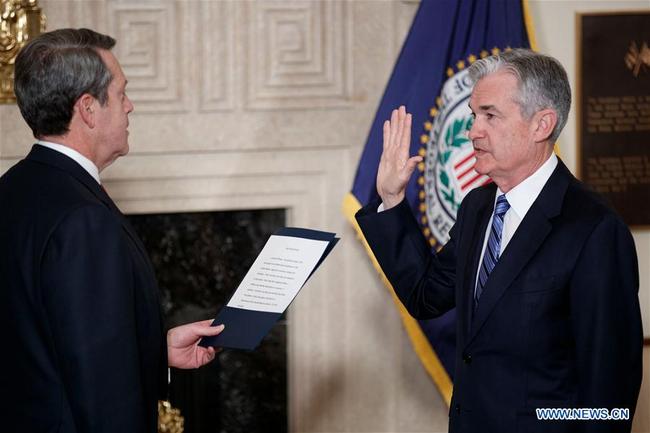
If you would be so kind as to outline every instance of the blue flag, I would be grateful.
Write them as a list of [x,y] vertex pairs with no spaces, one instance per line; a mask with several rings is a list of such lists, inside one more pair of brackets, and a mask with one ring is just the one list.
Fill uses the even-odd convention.
[[[531,47],[532,33],[526,11],[526,0],[422,0],[387,86],[369,133],[358,167],[352,190],[345,198],[343,206],[344,212],[360,234],[353,216],[359,208],[378,197],[375,185],[377,170],[382,150],[382,126],[394,108],[404,104],[413,116],[411,155],[419,154],[424,157],[407,187],[407,200],[433,250],[443,245],[448,239],[448,232],[455,221],[456,212],[463,198],[472,188],[488,183],[490,179],[475,172],[473,148],[467,134],[473,120],[468,105],[472,87],[466,69],[477,59],[512,48]],[[455,311],[451,311],[436,320],[418,321],[410,317],[396,299],[408,333],[420,358],[449,405],[451,397],[455,351]]]

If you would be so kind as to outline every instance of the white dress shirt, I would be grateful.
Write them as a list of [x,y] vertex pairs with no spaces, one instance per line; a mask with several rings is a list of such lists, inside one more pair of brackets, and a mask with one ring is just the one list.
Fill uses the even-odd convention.
[[76,162],[86,171],[100,184],[101,183],[99,175],[99,171],[96,165],[90,160],[75,150],[67,146],[55,143],[38,140],[37,143],[38,144],[63,154],[74,160]]
[[[510,206],[504,217],[504,223],[501,239],[499,257],[506,248],[529,209],[537,198],[558,164],[558,160],[556,154],[552,153],[548,160],[530,176],[524,180],[505,194],[507,200]],[[482,250],[477,271],[475,286],[480,271],[491,228],[497,199],[503,193],[498,187],[494,199],[492,214],[488,223],[486,231]]]

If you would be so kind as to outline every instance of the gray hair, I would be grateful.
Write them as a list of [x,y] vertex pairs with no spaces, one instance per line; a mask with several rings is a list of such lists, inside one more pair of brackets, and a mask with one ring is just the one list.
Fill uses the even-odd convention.
[[96,98],[102,106],[108,101],[108,88],[113,76],[99,54],[98,49],[110,50],[115,44],[115,40],[109,36],[103,35],[88,29],[61,29],[41,34],[26,45],[18,54],[15,64],[15,92],[21,113],[36,138],[51,135],[61,135],[67,132],[72,118],[74,104],[84,94],[89,94]]
[[557,123],[549,138],[551,142],[555,142],[566,123],[571,103],[571,89],[565,69],[555,58],[525,49],[515,49],[481,59],[472,64],[468,70],[471,79],[475,83],[486,76],[501,70],[512,73],[518,80],[519,94],[517,100],[523,116],[529,119],[538,111],[549,108],[555,111],[557,116]]

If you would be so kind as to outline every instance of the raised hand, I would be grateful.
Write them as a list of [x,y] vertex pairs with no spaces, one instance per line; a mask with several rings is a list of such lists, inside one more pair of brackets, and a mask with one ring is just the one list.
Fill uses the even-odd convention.
[[168,359],[168,363],[170,367],[185,369],[197,368],[208,363],[213,360],[218,350],[213,347],[206,348],[198,346],[198,342],[201,337],[218,335],[224,328],[224,325],[210,326],[214,320],[210,319],[179,326],[171,329],[167,332]]
[[401,202],[404,198],[406,186],[417,164],[424,159],[420,156],[409,157],[411,132],[412,117],[403,105],[399,109],[393,110],[390,121],[386,120],[383,126],[383,150],[379,165],[376,186],[383,203],[385,209],[392,208]]

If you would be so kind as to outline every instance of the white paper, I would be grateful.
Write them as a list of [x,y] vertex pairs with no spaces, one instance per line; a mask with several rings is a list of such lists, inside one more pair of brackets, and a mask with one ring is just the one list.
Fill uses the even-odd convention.
[[256,259],[227,305],[236,308],[259,311],[281,313],[287,308],[307,279],[322,256],[329,242],[288,236],[272,235]]

